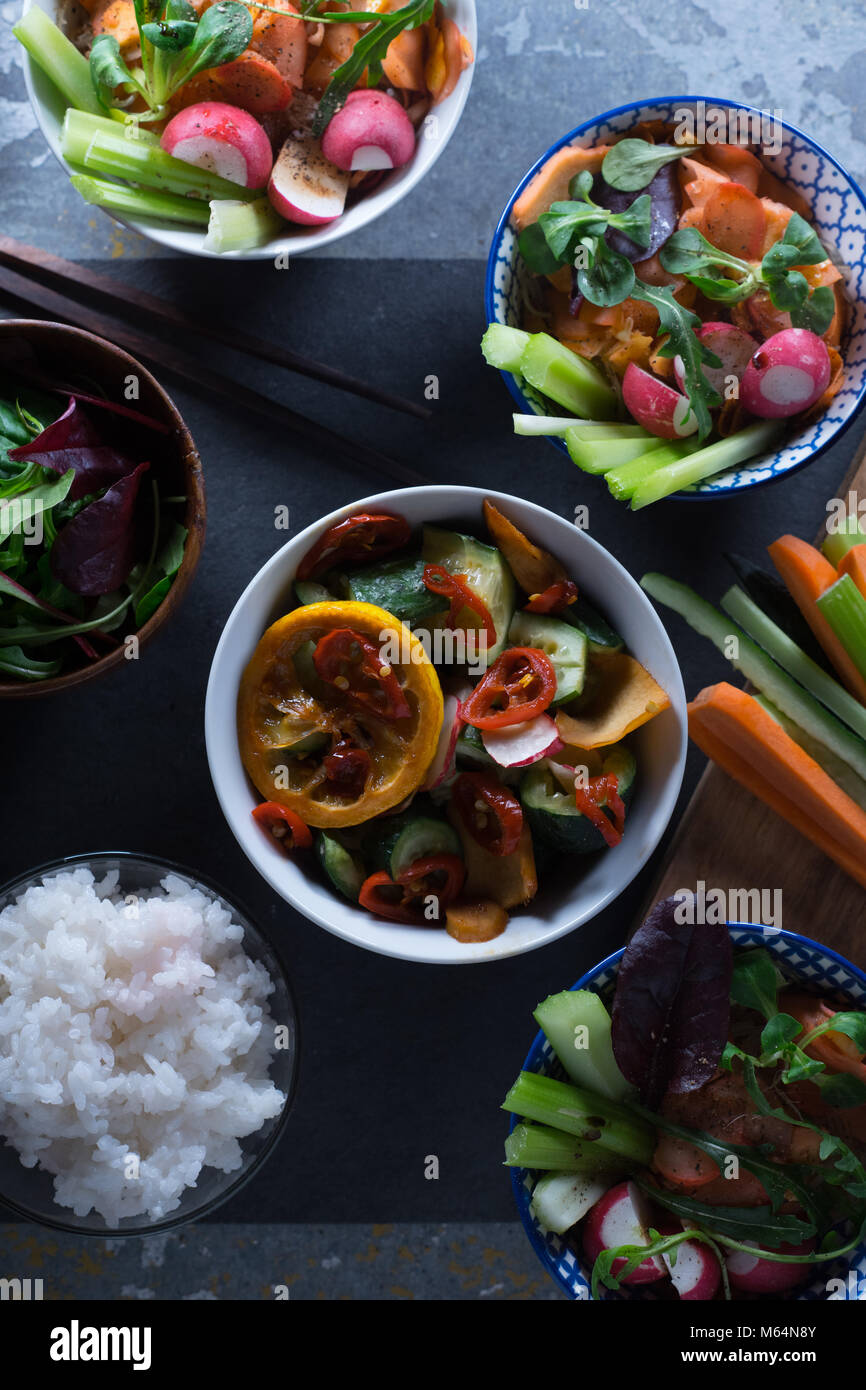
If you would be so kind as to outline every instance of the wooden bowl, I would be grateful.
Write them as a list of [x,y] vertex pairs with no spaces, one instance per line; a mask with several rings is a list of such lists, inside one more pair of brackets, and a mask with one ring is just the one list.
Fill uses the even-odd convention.
[[[151,465],[165,495],[183,495],[187,498],[184,522],[188,532],[182,563],[165,599],[136,634],[140,646],[151,639],[177,609],[195,573],[205,536],[206,510],[202,465],[191,435],[173,402],[147,369],[115,344],[80,329],[56,322],[8,319],[0,321],[0,347],[7,355],[16,337],[35,358],[40,370],[62,382],[93,395],[96,382],[108,399],[123,402],[126,379],[131,375],[138,377],[139,393],[133,407],[169,425],[170,434],[154,434],[155,446]],[[101,676],[125,660],[123,644],[97,660],[80,664],[57,676],[38,682],[0,680],[0,697],[30,698],[48,695]],[[63,407],[62,396],[58,396],[58,415]]]

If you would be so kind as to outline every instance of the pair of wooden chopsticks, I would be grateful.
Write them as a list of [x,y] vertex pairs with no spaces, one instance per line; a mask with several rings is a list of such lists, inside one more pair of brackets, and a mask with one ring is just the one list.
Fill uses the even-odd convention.
[[[76,325],[118,344],[159,373],[165,373],[234,412],[248,411],[280,423],[305,440],[338,453],[353,464],[373,469],[413,486],[428,481],[416,471],[375,448],[347,438],[333,430],[207,366],[177,343],[180,336],[194,335],[301,374],[363,398],[426,420],[431,412],[415,402],[363,382],[343,372],[235,328],[189,319],[181,309],[165,300],[5,236],[0,236],[0,297],[5,302],[49,318]],[[170,331],[170,341],[114,320],[119,315],[139,317]],[[79,295],[104,307],[111,318],[75,301]]]

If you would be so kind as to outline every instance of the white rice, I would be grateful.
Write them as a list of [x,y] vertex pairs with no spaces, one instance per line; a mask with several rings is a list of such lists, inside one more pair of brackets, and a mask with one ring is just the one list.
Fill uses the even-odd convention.
[[268,1076],[275,1027],[266,1002],[274,987],[266,968],[248,958],[240,947],[243,931],[223,905],[169,874],[160,887],[125,899],[118,893],[116,872],[97,883],[88,868],[61,872],[29,890],[0,913],[0,1135],[16,1149],[24,1167],[39,1166],[54,1175],[55,1201],[82,1217],[95,1210],[114,1228],[123,1218],[147,1216],[156,1221],[174,1212],[205,1166],[231,1173],[242,1167],[240,1140],[280,1113],[286,1098]]

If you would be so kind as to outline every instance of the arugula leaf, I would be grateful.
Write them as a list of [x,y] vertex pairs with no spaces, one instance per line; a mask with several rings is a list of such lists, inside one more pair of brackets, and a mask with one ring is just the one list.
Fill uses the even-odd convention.
[[141,627],[158,608],[169,591],[182,562],[187,534],[187,528],[174,522],[147,576],[148,580],[156,580],[137,602],[135,608],[136,624]]
[[698,316],[680,304],[674,297],[671,287],[650,286],[636,278],[631,296],[646,301],[656,308],[659,314],[661,332],[669,335],[659,349],[659,355],[671,358],[678,356],[682,359],[685,390],[698,422],[698,437],[703,440],[712,430],[711,409],[721,404],[721,397],[703,374],[702,364],[718,368],[723,364],[715,353],[710,351],[697,335],[702,323]]
[[[635,1180],[653,1200],[682,1219],[708,1226],[714,1237],[726,1244],[731,1240],[750,1240],[772,1251],[785,1244],[800,1244],[815,1234],[814,1225],[791,1213],[782,1213],[767,1206],[744,1208],[730,1206],[713,1206],[679,1194],[659,1188],[639,1175]],[[809,1262],[807,1257],[798,1257],[803,1262]]]
[[637,191],[647,186],[661,167],[694,151],[695,146],[685,146],[655,145],[639,138],[627,138],[614,145],[605,156],[602,166],[603,177],[610,186],[620,191]]
[[120,87],[129,92],[134,92],[145,95],[141,86],[127,66],[121,55],[117,39],[111,34],[100,34],[94,39],[89,59],[91,80],[98,100],[107,109],[112,109],[115,90]]
[[[647,1245],[625,1245],[601,1251],[594,1264],[592,1272],[592,1298],[598,1299],[600,1283],[613,1290],[618,1290],[627,1277],[646,1260],[659,1256],[667,1256],[672,1267],[676,1265],[678,1247],[686,1241],[698,1241],[711,1246],[718,1260],[723,1279],[726,1299],[730,1299],[730,1289],[724,1259],[716,1241],[699,1227],[691,1227],[663,1236],[651,1227],[647,1233],[651,1242]],[[613,1265],[619,1260],[625,1260],[625,1264],[617,1273],[613,1274]]]
[[12,644],[0,646],[0,671],[20,679],[33,681],[45,679],[58,674],[63,661],[59,658],[42,661],[26,655],[21,646]]
[[[434,10],[435,0],[409,0],[401,9],[388,13],[370,14],[365,17],[373,26],[364,33],[355,45],[350,56],[333,74],[318,105],[313,121],[312,134],[320,138],[333,116],[343,105],[350,92],[356,87],[366,67],[381,62],[390,44],[399,33],[419,26],[431,18]],[[345,22],[346,14],[340,14],[340,20]]]

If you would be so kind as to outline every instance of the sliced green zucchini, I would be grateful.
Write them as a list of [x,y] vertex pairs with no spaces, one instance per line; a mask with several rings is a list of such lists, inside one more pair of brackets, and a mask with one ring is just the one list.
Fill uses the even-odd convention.
[[541,650],[549,657],[557,677],[557,690],[554,705],[564,704],[581,693],[585,680],[587,656],[587,638],[579,628],[551,616],[519,611],[514,615],[508,631],[509,644]]
[[385,869],[395,879],[413,864],[422,859],[441,854],[454,854],[463,857],[459,838],[447,821],[430,816],[419,815],[410,811],[398,816],[386,819],[379,824],[369,843],[369,851],[376,867]]
[[[599,830],[578,810],[573,794],[566,790],[552,774],[545,759],[528,768],[521,782],[520,795],[533,835],[543,839],[564,854],[590,853],[607,847]],[[616,775],[618,793],[627,808],[631,799],[636,769],[635,759],[625,744],[617,744],[604,751],[601,773]]]
[[562,621],[572,624],[583,631],[588,641],[590,653],[600,649],[618,651],[623,649],[624,643],[622,638],[607,622],[593,605],[581,594],[574,603],[567,606],[559,616]]
[[348,599],[373,604],[411,626],[422,623],[448,611],[449,605],[441,596],[432,592],[423,585],[424,561],[420,556],[389,559],[368,568],[350,572],[346,577]]
[[320,831],[316,838],[316,852],[321,865],[334,887],[344,896],[357,903],[362,885],[366,877],[366,870],[360,857],[350,852],[335,837]]
[[466,585],[485,605],[493,621],[497,640],[486,652],[486,661],[488,665],[500,655],[506,644],[508,629],[515,606],[515,589],[513,577],[500,551],[479,541],[475,537],[425,526],[423,533],[423,559],[425,563],[440,565],[451,574],[464,576]]

